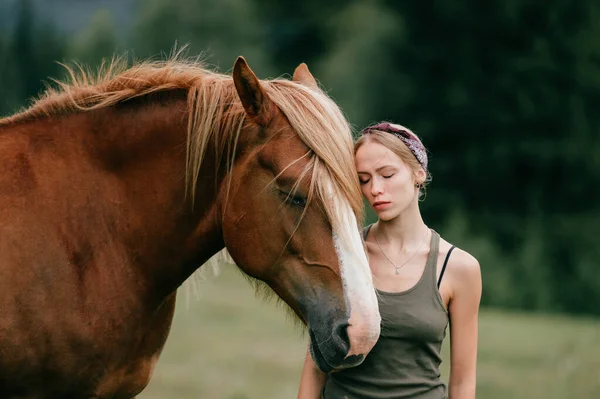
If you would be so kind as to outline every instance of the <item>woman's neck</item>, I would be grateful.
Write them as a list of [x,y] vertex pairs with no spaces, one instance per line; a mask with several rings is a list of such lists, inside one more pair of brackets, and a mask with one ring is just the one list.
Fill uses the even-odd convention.
[[421,215],[417,204],[415,203],[393,219],[385,221],[379,219],[375,227],[378,241],[382,244],[386,244],[393,243],[394,247],[402,250],[406,248],[411,248],[422,243],[425,235],[427,235],[429,229],[424,222]]

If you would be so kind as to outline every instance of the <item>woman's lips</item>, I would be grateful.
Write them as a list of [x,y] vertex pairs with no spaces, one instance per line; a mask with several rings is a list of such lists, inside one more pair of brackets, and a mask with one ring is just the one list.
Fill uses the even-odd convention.
[[382,201],[378,201],[373,203],[373,208],[376,210],[383,210],[387,208],[391,204],[390,202]]

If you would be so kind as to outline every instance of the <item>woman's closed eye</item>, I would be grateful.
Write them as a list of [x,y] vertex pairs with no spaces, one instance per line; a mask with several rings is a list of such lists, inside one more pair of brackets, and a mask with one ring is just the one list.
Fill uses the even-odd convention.
[[371,180],[371,175],[366,173],[360,172],[358,174],[358,178],[360,185],[363,185],[367,183]]
[[392,177],[393,175],[394,177],[394,173],[390,173],[392,174],[383,174],[382,177],[387,179]]

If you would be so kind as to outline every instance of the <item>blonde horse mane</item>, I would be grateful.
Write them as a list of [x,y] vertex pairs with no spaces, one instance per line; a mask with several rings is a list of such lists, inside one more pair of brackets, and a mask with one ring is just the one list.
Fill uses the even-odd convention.
[[[165,61],[142,61],[128,68],[126,57],[115,57],[109,62],[104,62],[95,74],[80,65],[73,67],[65,66],[69,77],[68,82],[54,81],[56,88],[49,87],[30,107],[11,117],[0,119],[0,126],[40,118],[71,114],[105,108],[130,99],[165,90],[184,89],[188,91],[187,99],[189,116],[187,148],[187,191],[193,200],[198,175],[209,141],[214,140],[217,153],[216,160],[220,163],[226,156],[227,168],[232,168],[236,144],[246,116],[235,89],[232,77],[206,69],[199,60],[183,59],[181,49]],[[335,207],[331,197],[345,198],[361,223],[363,215],[363,202],[354,167],[352,132],[346,119],[334,101],[322,90],[285,79],[278,78],[270,80],[261,80],[261,84],[272,101],[279,107],[299,137],[309,149],[309,162],[304,172],[312,175],[311,189],[308,195],[309,201],[318,197],[334,229],[341,233],[340,240],[350,242],[349,232],[343,230],[345,216]],[[213,257],[212,264],[218,259],[228,258],[225,251]]]

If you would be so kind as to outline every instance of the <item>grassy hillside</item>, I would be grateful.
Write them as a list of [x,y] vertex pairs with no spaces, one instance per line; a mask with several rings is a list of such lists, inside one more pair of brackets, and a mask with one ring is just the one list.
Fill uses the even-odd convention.
[[[281,308],[256,298],[250,285],[232,267],[226,267],[220,276],[201,285],[198,300],[191,299],[187,304],[185,295],[181,294],[173,329],[150,384],[139,398],[143,399],[270,399],[295,398],[306,344],[306,337]],[[478,399],[533,399],[600,398],[600,320],[507,313],[483,309],[480,319],[480,341],[478,371]],[[447,378],[448,362],[444,362],[443,374]],[[449,359],[447,346],[444,359]]]

